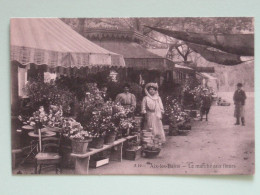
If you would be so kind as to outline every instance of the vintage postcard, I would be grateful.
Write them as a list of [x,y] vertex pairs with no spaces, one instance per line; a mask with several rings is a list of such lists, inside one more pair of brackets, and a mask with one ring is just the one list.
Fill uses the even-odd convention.
[[12,174],[65,175],[253,175],[255,170],[254,61],[254,17],[204,17],[184,18],[14,18],[10,19],[11,116],[12,156]]

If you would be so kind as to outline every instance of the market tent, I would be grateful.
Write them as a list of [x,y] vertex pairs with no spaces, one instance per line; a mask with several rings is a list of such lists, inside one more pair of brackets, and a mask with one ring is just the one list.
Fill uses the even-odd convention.
[[206,46],[202,46],[195,44],[187,43],[187,44],[194,52],[198,53],[207,60],[211,62],[212,62],[225,65],[231,65],[229,66],[240,64],[244,62],[242,60],[241,62],[240,56],[235,54],[231,54],[224,52],[213,50],[208,49]]
[[148,38],[134,31],[121,29],[110,29],[102,28],[94,29],[90,28],[85,31],[84,36],[100,46],[116,53],[121,54],[124,58],[126,65],[126,67],[135,69],[156,70],[163,71],[168,70],[172,70],[174,67],[174,63],[166,58],[159,55],[155,54],[148,49],[143,47],[141,43],[145,43],[149,42]]
[[88,40],[72,29],[58,18],[12,18],[10,28],[11,50],[11,61],[16,61],[23,65],[26,65],[32,63],[38,65],[48,65],[48,67],[62,67],[66,68],[71,67],[76,67],[78,68],[87,66],[90,67],[98,65],[101,66],[125,66],[124,60],[122,56],[104,49]]
[[131,68],[137,69],[156,70],[169,70],[174,68],[174,63],[171,61],[165,58],[155,54],[149,51],[136,42],[124,41],[95,41],[95,43],[96,43],[102,47],[114,52],[118,53],[124,56],[125,64],[126,62],[126,67]]

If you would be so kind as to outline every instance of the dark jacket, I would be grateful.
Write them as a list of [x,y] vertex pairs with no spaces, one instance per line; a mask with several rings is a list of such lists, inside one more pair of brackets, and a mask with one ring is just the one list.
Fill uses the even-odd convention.
[[237,104],[241,103],[241,105],[245,105],[245,99],[247,98],[245,92],[242,90],[236,90],[233,97],[234,103]]
[[202,95],[201,98],[201,107],[206,108],[210,108],[211,106],[212,100],[210,95]]

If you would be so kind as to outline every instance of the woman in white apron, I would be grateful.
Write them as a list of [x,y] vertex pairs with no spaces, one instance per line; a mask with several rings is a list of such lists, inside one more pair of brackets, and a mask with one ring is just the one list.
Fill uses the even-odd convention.
[[151,130],[154,136],[159,136],[161,140],[162,143],[165,143],[166,140],[162,122],[162,115],[164,112],[164,108],[160,97],[159,96],[158,91],[158,87],[157,83],[148,83],[145,87],[145,91],[146,95],[143,99],[142,104],[142,113],[145,114],[145,118],[144,129],[147,130]]

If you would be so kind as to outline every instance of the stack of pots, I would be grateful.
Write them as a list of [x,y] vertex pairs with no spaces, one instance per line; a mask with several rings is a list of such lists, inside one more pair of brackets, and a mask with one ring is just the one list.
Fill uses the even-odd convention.
[[151,130],[150,131],[148,130],[142,130],[142,136],[141,137],[142,145],[145,145],[149,143],[153,142],[153,134]]

